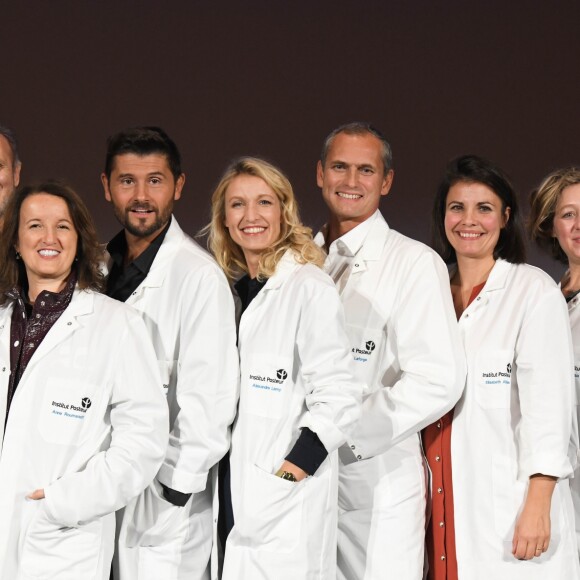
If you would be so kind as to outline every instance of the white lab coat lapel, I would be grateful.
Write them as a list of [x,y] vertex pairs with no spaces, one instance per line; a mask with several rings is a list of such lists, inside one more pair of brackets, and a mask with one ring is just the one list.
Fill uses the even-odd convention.
[[268,279],[264,287],[252,301],[243,314],[240,321],[240,329],[239,333],[241,341],[243,328],[249,324],[249,320],[260,310],[260,306],[268,299],[268,294],[278,290],[288,278],[298,267],[298,265],[294,258],[291,250],[287,250],[278,263],[275,273]]
[[147,293],[145,289],[152,288],[158,288],[162,286],[170,265],[175,256],[180,245],[185,237],[185,235],[173,217],[171,224],[154,260],[150,270],[146,277],[139,286],[126,301],[127,304],[133,304],[140,299],[142,295]]
[[[485,310],[485,308],[493,298],[494,294],[505,289],[509,275],[513,265],[499,258],[494,265],[484,286],[479,295],[464,311],[458,321],[460,333],[464,340],[466,349],[474,348],[473,340],[478,341],[482,338],[478,333],[474,337],[468,333],[468,329],[475,323]],[[450,278],[454,275],[455,269],[450,270]]]
[[80,318],[85,315],[93,313],[94,297],[93,293],[82,291],[77,287],[69,305],[51,328],[34,353],[22,377],[23,378],[48,354],[57,346],[65,340],[80,326],[81,322]]

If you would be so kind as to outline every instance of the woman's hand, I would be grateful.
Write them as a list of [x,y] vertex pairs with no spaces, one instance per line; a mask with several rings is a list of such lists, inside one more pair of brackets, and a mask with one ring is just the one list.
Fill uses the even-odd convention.
[[33,492],[27,496],[28,499],[37,500],[43,499],[45,498],[44,489],[38,489]]
[[512,546],[512,553],[517,559],[526,560],[541,556],[548,549],[551,531],[550,514],[551,500],[556,481],[555,477],[540,474],[536,474],[530,477],[527,495],[522,512],[516,523]]
[[293,474],[298,482],[306,478],[308,474],[300,468],[294,464],[286,460],[285,460],[281,466],[279,471],[286,471]]

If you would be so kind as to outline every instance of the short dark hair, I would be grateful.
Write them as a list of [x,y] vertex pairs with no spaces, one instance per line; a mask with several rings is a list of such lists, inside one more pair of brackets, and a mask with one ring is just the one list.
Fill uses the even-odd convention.
[[4,216],[4,226],[0,233],[0,304],[4,303],[6,299],[5,293],[14,287],[23,284],[26,274],[20,260],[16,258],[15,244],[17,243],[21,208],[24,201],[31,196],[44,193],[58,197],[65,201],[78,237],[76,259],[77,283],[81,289],[90,288],[100,292],[104,285],[104,277],[100,267],[102,260],[103,252],[98,241],[96,230],[87,207],[75,191],[68,185],[62,182],[51,180],[30,185],[26,185],[18,188],[7,204]]
[[393,165],[393,160],[392,149],[389,143],[383,133],[369,123],[356,121],[341,125],[335,129],[328,135],[324,141],[320,156],[320,162],[324,168],[328,153],[334,139],[338,135],[343,133],[349,135],[365,135],[370,134],[377,138],[382,143],[382,158],[384,174],[386,175]]
[[433,246],[447,264],[457,262],[456,254],[445,233],[445,219],[447,195],[453,185],[460,182],[471,183],[479,183],[488,187],[500,198],[503,212],[509,207],[510,215],[506,225],[501,230],[493,255],[495,259],[501,258],[509,262],[517,264],[525,262],[526,256],[522,220],[518,206],[517,195],[508,177],[501,169],[484,158],[474,155],[464,155],[454,159],[447,165],[444,177],[438,188],[435,198],[432,216],[432,232]]
[[0,124],[0,136],[3,136],[7,141],[10,147],[12,154],[13,168],[20,162],[18,147],[18,143],[13,131],[9,128],[5,126]]
[[152,126],[144,126],[127,129],[109,137],[107,141],[107,150],[104,170],[106,177],[110,179],[115,157],[121,155],[131,153],[141,156],[158,153],[166,156],[170,170],[176,181],[182,173],[180,153],[175,143],[161,128]]

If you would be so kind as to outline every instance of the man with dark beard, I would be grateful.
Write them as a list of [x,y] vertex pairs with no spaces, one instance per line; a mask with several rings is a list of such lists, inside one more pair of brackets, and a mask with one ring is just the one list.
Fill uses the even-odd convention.
[[107,246],[110,257],[107,294],[133,306],[142,313],[154,345],[170,412],[170,440],[165,460],[154,482],[121,515],[114,576],[122,580],[150,580],[209,579],[209,563],[212,544],[212,496],[210,470],[227,451],[229,444],[229,427],[233,422],[237,400],[238,369],[233,301],[226,279],[214,260],[181,230],[172,214],[174,201],[180,198],[185,180],[177,147],[164,131],[155,127],[140,127],[124,131],[109,138],[104,172],[101,177],[107,201],[112,202],[115,215],[124,228]]

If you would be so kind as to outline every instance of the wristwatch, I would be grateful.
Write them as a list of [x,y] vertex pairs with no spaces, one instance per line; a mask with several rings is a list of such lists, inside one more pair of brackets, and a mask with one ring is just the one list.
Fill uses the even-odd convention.
[[295,475],[290,472],[280,469],[275,475],[280,478],[289,481],[293,482],[297,482]]

